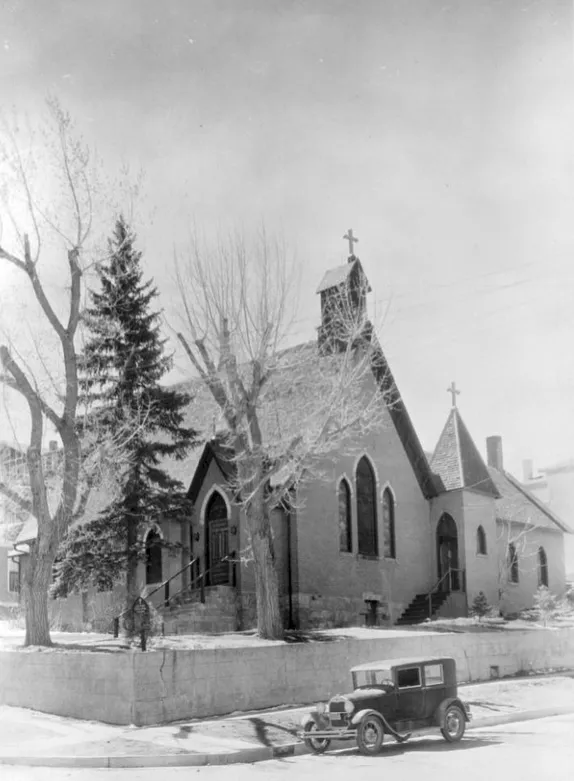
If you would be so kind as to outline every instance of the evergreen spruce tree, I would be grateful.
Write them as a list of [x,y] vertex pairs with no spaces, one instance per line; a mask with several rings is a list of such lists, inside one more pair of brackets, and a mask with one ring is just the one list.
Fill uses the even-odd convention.
[[482,590],[475,596],[471,608],[471,615],[478,617],[479,621],[491,611],[491,607],[486,596]]
[[[102,290],[90,293],[91,303],[85,314],[88,336],[80,361],[82,395],[87,410],[83,434],[87,441],[100,443],[122,431],[126,432],[115,477],[115,488],[108,504],[98,516],[72,528],[61,546],[56,567],[57,574],[53,594],[60,596],[92,586],[105,590],[125,576],[128,606],[138,596],[137,565],[145,558],[144,531],[158,521],[180,516],[186,507],[184,485],[170,476],[163,466],[166,458],[182,459],[195,442],[196,432],[184,426],[185,410],[191,397],[175,389],[163,387],[160,382],[171,368],[172,360],[165,352],[165,341],[160,336],[158,312],[151,309],[158,292],[151,281],[142,282],[141,253],[134,248],[135,236],[121,216],[109,244],[109,259],[98,270]],[[171,547],[156,536],[157,544]]]

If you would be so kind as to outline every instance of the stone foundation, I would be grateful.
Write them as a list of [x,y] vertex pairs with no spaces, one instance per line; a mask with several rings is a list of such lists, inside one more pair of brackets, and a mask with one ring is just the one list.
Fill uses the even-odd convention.
[[367,621],[366,617],[367,607],[366,600],[371,598],[377,602],[376,625],[390,626],[400,615],[404,607],[400,604],[386,602],[382,596],[377,594],[365,594],[362,598],[340,597],[325,597],[320,595],[299,593],[293,596],[299,621],[299,628],[307,629],[331,628],[366,625]]

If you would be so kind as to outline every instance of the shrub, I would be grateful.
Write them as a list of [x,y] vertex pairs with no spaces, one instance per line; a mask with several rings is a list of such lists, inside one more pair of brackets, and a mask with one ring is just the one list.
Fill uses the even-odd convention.
[[491,607],[486,596],[482,590],[476,596],[473,601],[470,612],[472,616],[477,617],[479,621],[485,616],[491,612]]
[[537,591],[534,597],[533,607],[536,612],[538,619],[542,621],[545,627],[549,619],[554,617],[558,608],[556,596],[545,586],[540,586]]

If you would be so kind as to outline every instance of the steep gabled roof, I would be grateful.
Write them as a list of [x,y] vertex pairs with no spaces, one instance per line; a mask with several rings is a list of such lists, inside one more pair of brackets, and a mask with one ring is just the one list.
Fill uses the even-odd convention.
[[233,451],[217,438],[215,438],[206,443],[201,454],[194,473],[188,493],[188,498],[194,503],[196,500],[210,465],[214,460],[227,481],[235,476],[235,465],[233,459]]
[[[347,281],[352,271],[357,268],[362,278],[366,279],[360,260],[357,258],[344,264],[328,270],[322,279],[315,293],[320,293],[324,291],[340,285]],[[371,287],[367,282],[366,293],[371,292]]]
[[574,533],[572,529],[563,521],[546,505],[536,497],[515,478],[508,472],[489,467],[488,471],[499,492],[500,497],[496,502],[496,513],[499,520],[531,526],[555,529],[567,533]]
[[440,487],[442,491],[447,491],[465,488],[489,495],[498,499],[499,492],[468,430],[463,421],[457,408],[453,407],[441,434],[430,463],[431,470],[440,480]]
[[[289,443],[309,427],[323,425],[325,416],[321,414],[325,398],[340,372],[341,356],[336,354],[322,355],[315,340],[284,350],[278,357],[278,368],[261,393],[258,415],[265,442],[270,445],[268,455],[271,459],[283,455]],[[195,428],[206,443],[203,450],[197,449],[180,461],[166,460],[162,465],[170,474],[183,482],[193,481],[193,491],[190,485],[190,496],[199,490],[200,473],[204,475],[214,456],[223,472],[230,467],[229,458],[213,449],[218,441],[214,432],[224,432],[226,427],[220,410],[205,385],[199,380],[179,386],[194,396],[186,414],[185,425]],[[373,348],[373,373],[386,398],[389,413],[423,494],[427,498],[436,495],[436,487],[426,457],[383,352],[375,336],[367,329]]]

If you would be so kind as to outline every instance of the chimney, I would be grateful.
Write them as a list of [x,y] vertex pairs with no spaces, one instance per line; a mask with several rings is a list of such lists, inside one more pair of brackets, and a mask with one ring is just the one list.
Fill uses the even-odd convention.
[[527,459],[522,461],[523,471],[523,482],[528,482],[533,479],[534,470],[533,469],[533,459]]
[[503,471],[503,461],[502,440],[501,436],[491,436],[486,439],[487,453],[487,462],[489,467],[493,467],[499,471]]

